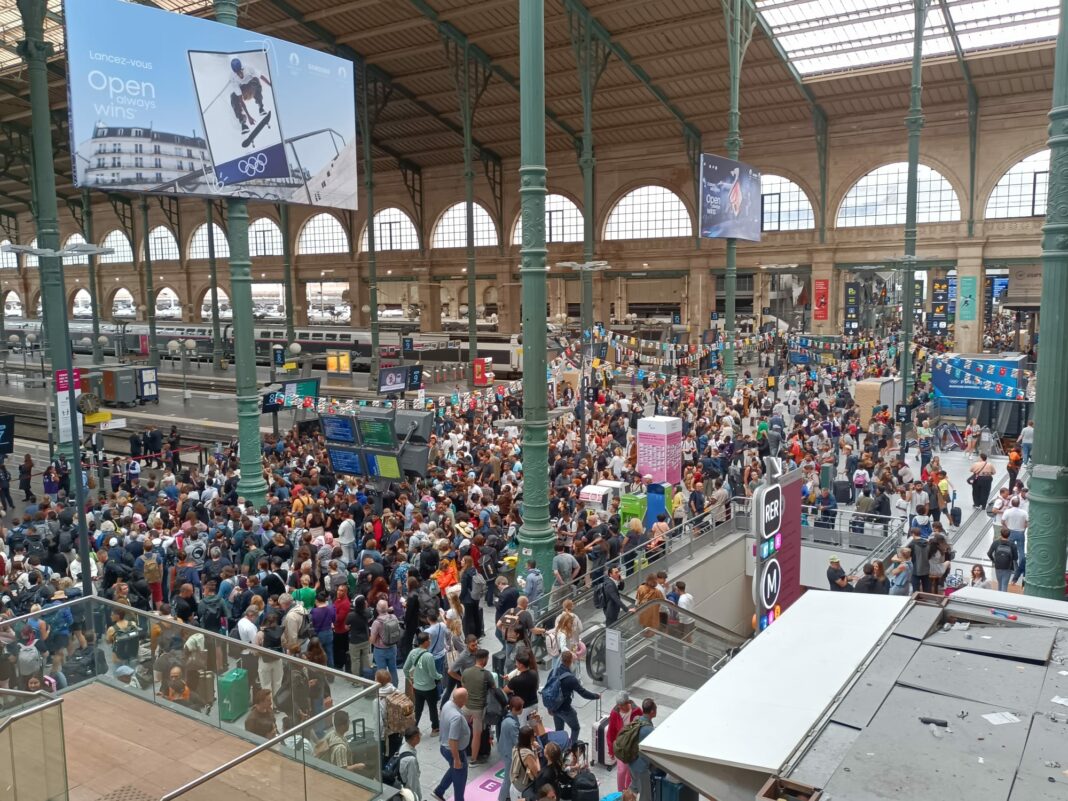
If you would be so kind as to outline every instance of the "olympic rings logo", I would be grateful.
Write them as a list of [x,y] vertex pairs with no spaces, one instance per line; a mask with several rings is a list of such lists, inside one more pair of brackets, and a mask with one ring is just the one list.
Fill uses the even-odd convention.
[[260,153],[247,159],[243,159],[238,162],[237,167],[238,171],[249,177],[261,174],[265,171],[268,161],[267,155]]

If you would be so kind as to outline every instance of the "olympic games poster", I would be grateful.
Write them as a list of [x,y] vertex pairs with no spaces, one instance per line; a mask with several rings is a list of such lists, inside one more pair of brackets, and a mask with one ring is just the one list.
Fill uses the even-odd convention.
[[117,0],[65,0],[64,11],[67,47],[70,129],[75,185],[84,188],[209,197],[236,197],[349,209],[357,208],[357,147],[353,63],[275,38],[211,21]]
[[702,238],[732,238],[759,242],[761,238],[761,173],[750,165],[710,154],[703,154],[701,169],[700,231]]

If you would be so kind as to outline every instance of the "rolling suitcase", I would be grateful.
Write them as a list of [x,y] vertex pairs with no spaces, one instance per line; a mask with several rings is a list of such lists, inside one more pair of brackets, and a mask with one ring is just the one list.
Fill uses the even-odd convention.
[[598,698],[595,713],[596,722],[594,732],[594,758],[597,764],[599,764],[610,770],[608,758],[607,741],[607,730],[609,723],[610,715],[601,715],[601,700]]
[[505,653],[503,649],[494,653],[492,657],[492,668],[493,672],[501,676],[505,673],[504,669],[505,657]]
[[195,669],[193,672],[193,680],[190,688],[203,702],[206,706],[210,706],[214,704],[216,695],[215,674],[205,669]]
[[230,722],[235,721],[247,713],[250,703],[248,674],[244,669],[235,668],[220,676],[218,681],[219,703],[219,713],[222,720]]
[[847,480],[843,479],[841,480],[836,480],[833,485],[833,494],[836,500],[839,504],[852,502],[852,484]]
[[950,517],[953,527],[960,527],[962,520],[962,512],[961,508],[957,506],[953,506],[950,511]]

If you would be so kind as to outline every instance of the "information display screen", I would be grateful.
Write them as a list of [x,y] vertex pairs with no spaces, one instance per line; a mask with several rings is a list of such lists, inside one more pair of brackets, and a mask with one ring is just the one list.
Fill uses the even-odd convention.
[[401,473],[397,457],[393,455],[368,452],[366,454],[368,470],[368,474],[373,477],[378,477],[390,479],[401,479]]
[[365,474],[359,452],[355,450],[351,450],[337,447],[328,447],[327,451],[334,472],[338,474],[354,475],[361,476]]
[[356,436],[352,418],[339,416],[321,416],[320,422],[324,436],[328,441],[339,442],[350,444],[356,444]]
[[370,447],[393,448],[395,443],[392,428],[388,421],[376,419],[359,418],[359,424],[360,436],[363,444]]
[[421,389],[423,378],[423,369],[422,365],[411,365],[408,367],[407,384],[407,390],[414,391]]

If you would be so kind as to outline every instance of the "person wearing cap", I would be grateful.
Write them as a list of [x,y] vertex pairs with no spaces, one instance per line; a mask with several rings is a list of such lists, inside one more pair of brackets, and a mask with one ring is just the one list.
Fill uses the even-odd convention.
[[621,731],[627,724],[641,717],[641,710],[632,701],[628,691],[620,691],[615,698],[615,703],[609,715],[609,721],[605,736],[605,745],[608,761],[607,767],[611,769],[614,764],[616,771],[617,790],[622,791],[630,786],[631,778],[628,766],[621,761],[616,760],[614,752],[615,741]]
[[843,569],[837,556],[831,556],[829,560],[829,565],[827,571],[827,576],[830,590],[836,592],[851,592],[853,588],[849,578]]

